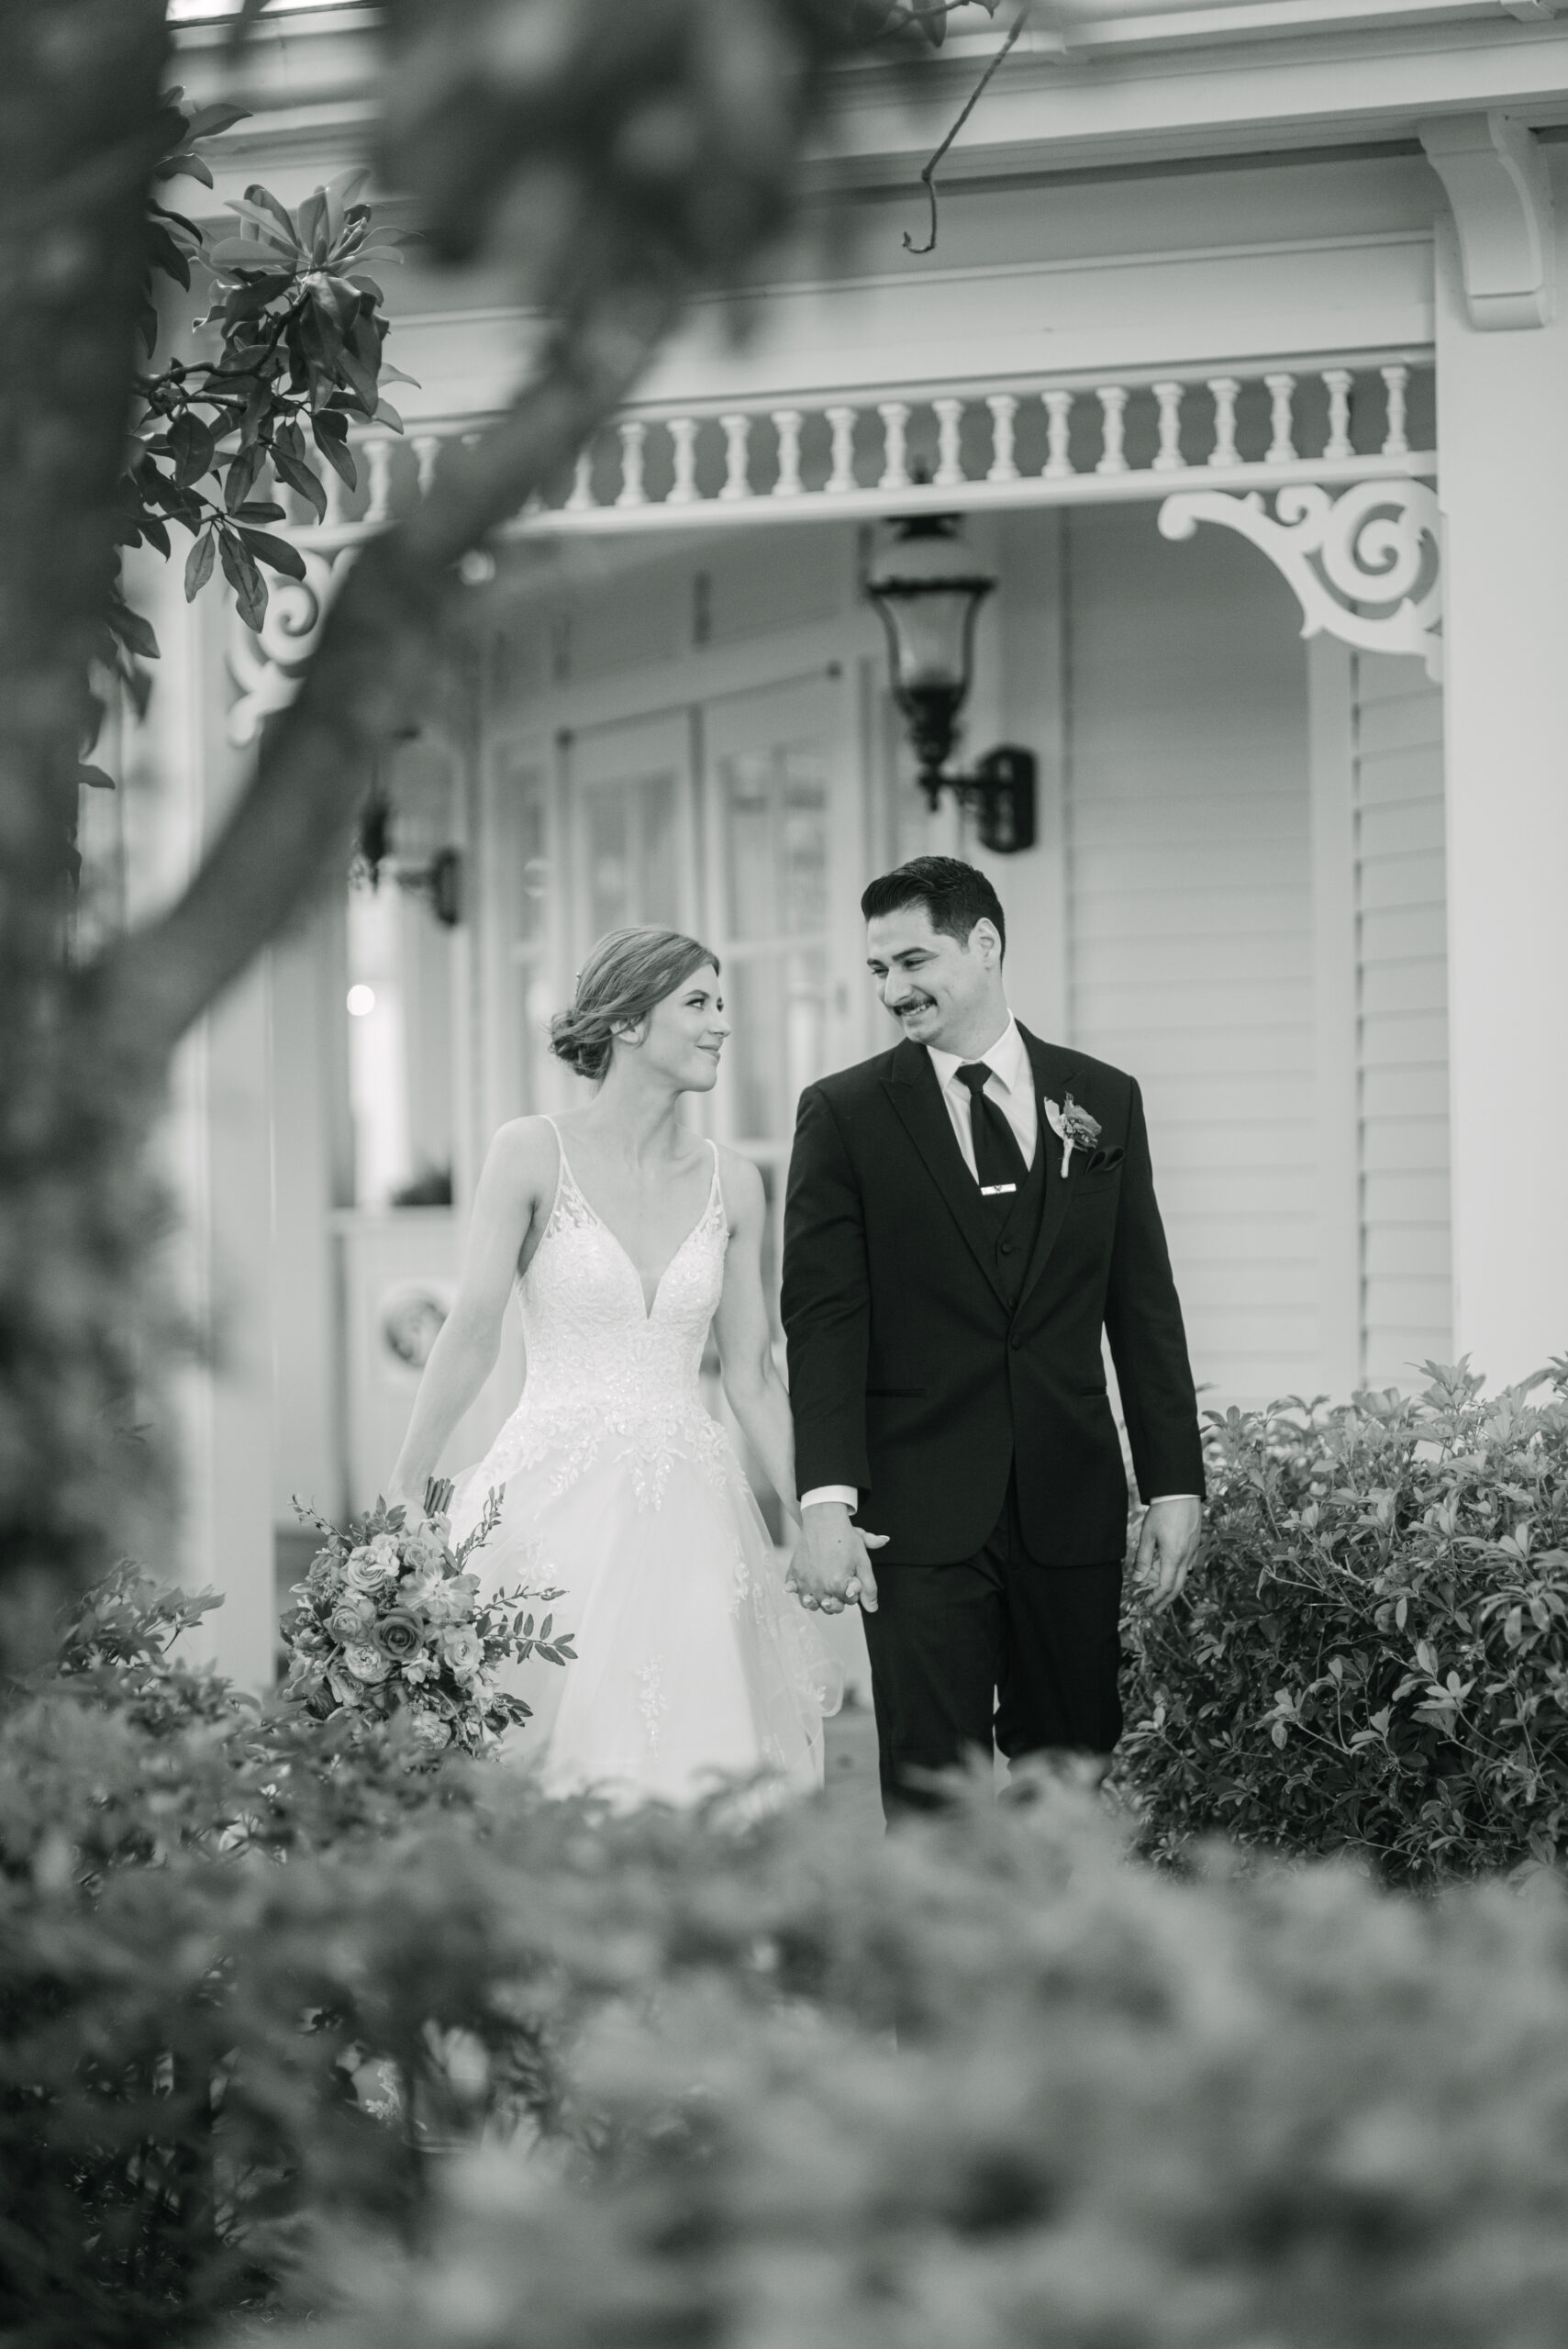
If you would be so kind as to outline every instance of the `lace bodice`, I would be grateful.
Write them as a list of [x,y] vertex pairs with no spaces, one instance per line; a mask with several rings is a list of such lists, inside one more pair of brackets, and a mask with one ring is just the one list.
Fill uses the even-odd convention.
[[721,1475],[725,1437],[702,1403],[698,1379],[707,1332],[721,1296],[728,1233],[716,1152],[707,1205],[663,1271],[651,1310],[645,1307],[641,1279],[626,1249],[590,1205],[575,1181],[556,1128],[559,1160],[556,1193],[543,1235],[517,1286],[528,1362],[523,1397],[486,1457],[485,1471],[495,1482],[551,1459],[553,1481],[564,1486],[584,1471],[608,1438],[620,1439],[632,1453],[639,1499],[657,1507],[672,1456],[685,1456]]

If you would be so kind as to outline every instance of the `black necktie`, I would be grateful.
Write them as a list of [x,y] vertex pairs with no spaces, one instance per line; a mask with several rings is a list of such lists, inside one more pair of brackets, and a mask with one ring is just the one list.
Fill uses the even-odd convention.
[[992,1071],[984,1062],[961,1065],[955,1073],[971,1094],[971,1132],[978,1180],[982,1195],[1009,1208],[1029,1172],[1015,1133],[1002,1109],[984,1090]]

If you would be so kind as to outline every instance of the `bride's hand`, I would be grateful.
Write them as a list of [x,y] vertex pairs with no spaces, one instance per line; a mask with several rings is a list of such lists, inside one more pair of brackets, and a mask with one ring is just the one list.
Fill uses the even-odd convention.
[[834,1501],[814,1502],[802,1510],[802,1529],[786,1580],[806,1609],[835,1615],[857,1601],[866,1612],[876,1612],[878,1602],[876,1581],[869,1555],[872,1549],[884,1546],[889,1537],[862,1531],[852,1522],[847,1504]]

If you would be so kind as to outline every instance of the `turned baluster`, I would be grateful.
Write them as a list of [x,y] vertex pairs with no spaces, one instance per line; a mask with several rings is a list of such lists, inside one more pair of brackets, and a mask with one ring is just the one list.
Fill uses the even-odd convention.
[[1010,482],[1018,478],[1018,471],[1015,459],[1015,420],[1018,399],[1012,395],[994,395],[987,397],[986,404],[992,417],[993,460],[985,478],[992,483]]
[[369,498],[365,520],[373,526],[383,523],[389,519],[391,500],[391,471],[393,442],[390,435],[377,434],[368,438],[365,443],[369,477]]
[[1386,388],[1387,401],[1386,430],[1382,451],[1385,457],[1405,456],[1409,451],[1407,426],[1407,391],[1409,376],[1409,368],[1402,363],[1383,366],[1380,371]]
[[647,428],[641,421],[629,420],[621,422],[618,429],[621,454],[622,485],[616,500],[617,507],[639,507],[647,502],[643,483],[644,446]]
[[439,435],[422,434],[414,437],[413,447],[417,462],[417,489],[421,498],[428,494],[432,482],[440,446]]
[[1073,396],[1072,391],[1051,390],[1041,395],[1048,415],[1048,460],[1041,477],[1048,479],[1058,479],[1071,476],[1073,470],[1069,455],[1070,413]]
[[958,398],[945,396],[933,399],[932,406],[938,421],[939,434],[939,461],[935,477],[935,485],[946,487],[961,485],[964,481],[960,454],[960,438],[963,402]]
[[1343,368],[1322,370],[1322,379],[1329,394],[1329,432],[1323,456],[1329,461],[1339,461],[1350,458],[1353,453],[1350,432],[1350,397],[1352,377],[1351,371]]
[[800,438],[803,421],[802,412],[793,409],[773,411],[772,420],[778,434],[778,473],[772,495],[777,498],[794,498],[803,495],[800,470]]
[[1157,406],[1158,429],[1158,450],[1152,461],[1152,470],[1165,472],[1181,469],[1183,462],[1180,447],[1180,409],[1184,388],[1179,381],[1165,380],[1152,385]]
[[831,471],[826,486],[828,495],[844,495],[855,488],[853,467],[853,433],[858,412],[853,406],[835,406],[828,408],[825,413],[831,430]]
[[1102,453],[1095,467],[1096,473],[1104,474],[1119,473],[1129,470],[1124,451],[1125,411],[1128,395],[1124,387],[1112,385],[1097,388],[1096,395],[1102,412]]
[[574,462],[573,486],[565,503],[565,511],[577,512],[590,509],[595,504],[592,490],[592,449],[585,448],[578,453]]
[[909,407],[900,401],[879,404],[878,412],[883,420],[884,430],[884,462],[879,487],[885,490],[908,487],[910,483],[906,462],[906,427],[910,412]]
[[671,419],[668,427],[673,449],[673,482],[666,503],[683,505],[696,501],[695,445],[697,429],[696,419],[683,417]]
[[1296,462],[1296,454],[1293,436],[1293,400],[1296,379],[1290,373],[1274,373],[1265,376],[1264,383],[1271,398],[1272,440],[1264,461],[1271,465],[1280,465]]
[[1223,376],[1208,380],[1207,387],[1215,402],[1215,445],[1207,461],[1211,468],[1235,467],[1240,461],[1236,446],[1236,401],[1241,386],[1238,379]]
[[751,494],[748,469],[751,418],[741,411],[722,415],[719,420],[725,434],[727,464],[725,483],[719,494],[723,502],[737,502],[748,499]]

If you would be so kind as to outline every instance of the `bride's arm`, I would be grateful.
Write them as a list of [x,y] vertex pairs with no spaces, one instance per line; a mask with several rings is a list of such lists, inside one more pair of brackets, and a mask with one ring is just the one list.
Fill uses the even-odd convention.
[[504,1312],[523,1251],[554,1188],[554,1138],[542,1120],[529,1119],[502,1128],[493,1141],[478,1181],[458,1294],[428,1358],[387,1497],[414,1506],[420,1502],[453,1429],[474,1400],[496,1360]]
[[721,1363],[724,1391],[739,1425],[792,1520],[799,1520],[795,1482],[793,1427],[787,1394],[775,1365],[762,1276],[762,1246],[767,1208],[763,1186],[757,1167],[736,1152],[722,1153],[721,1178],[729,1230],[723,1289],[714,1325]]

